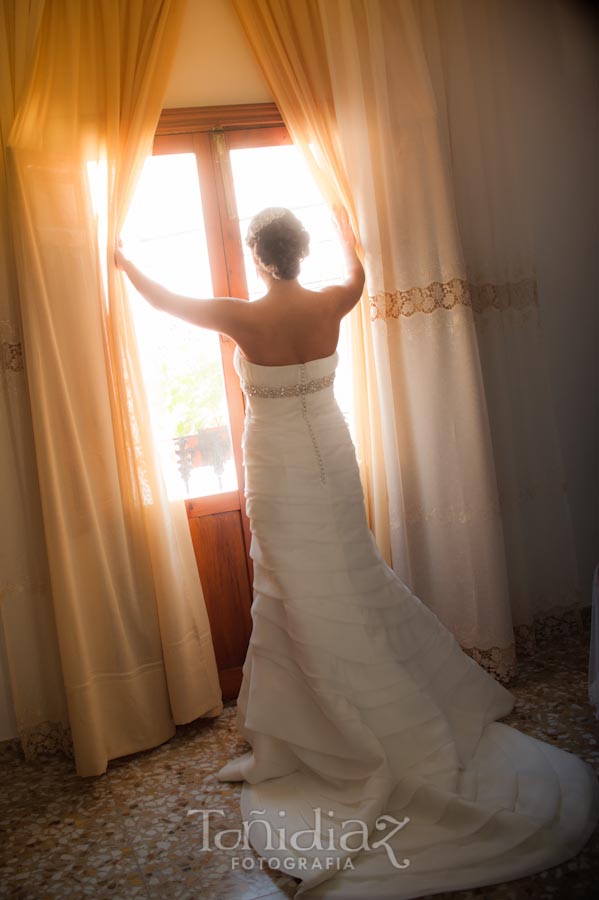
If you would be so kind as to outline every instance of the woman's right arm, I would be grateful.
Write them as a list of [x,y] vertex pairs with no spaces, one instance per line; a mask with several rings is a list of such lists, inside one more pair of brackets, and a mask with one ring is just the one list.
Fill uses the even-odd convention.
[[115,263],[127,276],[138,292],[155,308],[167,312],[192,324],[225,334],[235,339],[246,332],[249,323],[248,316],[250,305],[245,301],[228,297],[224,298],[198,299],[177,294],[169,290],[143,273],[123,252],[119,243],[114,252]]

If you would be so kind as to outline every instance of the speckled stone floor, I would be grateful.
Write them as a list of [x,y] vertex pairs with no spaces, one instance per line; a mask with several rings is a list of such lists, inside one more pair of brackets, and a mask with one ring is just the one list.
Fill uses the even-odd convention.
[[[188,811],[202,807],[223,810],[217,829],[240,828],[239,784],[218,782],[214,774],[227,760],[249,749],[235,730],[235,705],[232,701],[217,720],[200,720],[179,728],[172,739],[156,749],[111,762],[106,775],[88,780],[77,777],[68,758],[55,755],[37,763],[25,763],[15,742],[3,745],[0,757],[0,897],[24,900],[75,900],[81,898],[124,900],[247,900],[292,897],[298,884],[293,878],[261,866],[253,851],[201,851],[201,821]],[[521,673],[509,686],[518,699],[514,710],[504,722],[583,757],[599,771],[599,725],[587,700],[587,675],[589,628],[587,616],[583,639],[556,638],[532,659],[520,661]],[[475,890],[435,895],[436,900],[521,900],[525,898],[588,900],[599,883],[599,829],[576,859],[532,877]],[[242,857],[241,867],[231,868],[233,855]]]

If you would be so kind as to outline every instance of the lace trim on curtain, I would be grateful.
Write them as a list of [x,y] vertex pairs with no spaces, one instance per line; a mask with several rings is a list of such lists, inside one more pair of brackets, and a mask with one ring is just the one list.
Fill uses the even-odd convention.
[[62,752],[69,758],[74,759],[73,745],[70,727],[63,722],[45,722],[29,728],[20,734],[20,740],[25,759],[29,761],[43,756]]
[[463,652],[469,656],[477,663],[484,668],[500,682],[504,683],[508,683],[517,675],[518,669],[515,644],[513,643],[506,647],[493,647],[488,649],[470,648],[462,647]]
[[520,309],[530,306],[538,306],[538,294],[536,278],[529,278],[516,282],[508,282],[501,284],[486,284],[476,285],[460,278],[453,278],[446,282],[431,282],[427,287],[414,287],[404,291],[380,292],[369,296],[371,320],[397,318],[404,316],[408,317],[418,312],[430,314],[439,309],[449,310],[458,305],[468,306],[478,313],[490,308],[503,310],[509,308]]
[[505,647],[493,647],[485,649],[462,647],[462,650],[502,683],[509,683],[518,673],[517,658],[533,655],[548,643],[560,638],[580,638],[584,633],[584,623],[583,619],[586,608],[568,606],[555,609],[537,618],[531,623],[514,626],[515,641]]
[[44,722],[24,729],[19,729],[19,736],[5,741],[0,742],[0,754],[9,753],[17,753],[28,762],[34,761],[46,756],[62,753],[70,759],[74,759],[74,751],[70,727],[62,722]]
[[[454,278],[445,283],[432,282],[424,288],[414,287],[404,291],[382,292],[369,296],[371,320],[410,316],[419,311],[429,315],[437,309],[451,309],[458,305],[470,306],[475,313],[490,308],[500,309],[513,308],[518,309],[533,305],[538,306],[538,293],[536,279],[531,278],[512,283],[475,285],[463,279]],[[1,346],[0,369],[7,371],[21,372],[24,368],[22,343],[18,342],[3,341]]]
[[5,372],[24,372],[24,358],[22,345],[19,332],[14,323],[7,319],[2,319],[0,322],[0,371]]
[[[74,760],[74,753],[70,727],[67,723],[60,721],[46,721],[38,724],[28,726],[17,723],[18,736],[0,742],[0,755],[6,753],[17,754],[29,762],[48,755],[53,755],[60,752]],[[50,586],[48,581],[30,576],[26,576],[15,581],[0,584],[0,602],[5,603],[11,598],[26,592],[30,594],[45,594],[49,598]]]
[[18,343],[2,342],[0,346],[1,347],[0,362],[0,367],[2,371],[17,372],[22,372],[24,369],[24,365],[22,345]]

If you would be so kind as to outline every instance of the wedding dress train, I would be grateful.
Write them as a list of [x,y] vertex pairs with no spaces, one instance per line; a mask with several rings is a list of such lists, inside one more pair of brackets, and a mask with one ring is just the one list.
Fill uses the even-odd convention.
[[241,809],[252,846],[269,864],[302,880],[296,896],[400,900],[505,881],[546,869],[574,856],[587,842],[599,817],[599,782],[590,766],[575,756],[499,722],[513,707],[516,698],[462,650],[451,634],[382,560],[366,521],[360,478],[351,437],[332,390],[337,354],[303,364],[271,367],[250,363],[236,350],[235,363],[247,401],[243,443],[254,577],[253,626],[237,707],[237,725],[253,750],[226,764],[216,775],[221,780],[242,780]]

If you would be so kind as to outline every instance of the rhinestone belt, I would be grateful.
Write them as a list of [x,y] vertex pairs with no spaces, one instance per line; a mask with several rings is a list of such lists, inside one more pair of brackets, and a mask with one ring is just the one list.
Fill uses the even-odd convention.
[[[305,395],[305,394],[314,393],[332,385],[335,377],[335,371],[321,378],[288,386],[274,387],[263,386],[251,384],[242,379],[241,384],[243,392],[247,395],[274,399]],[[305,369],[301,367],[301,373],[304,377]],[[302,367],[306,364],[299,364]]]

